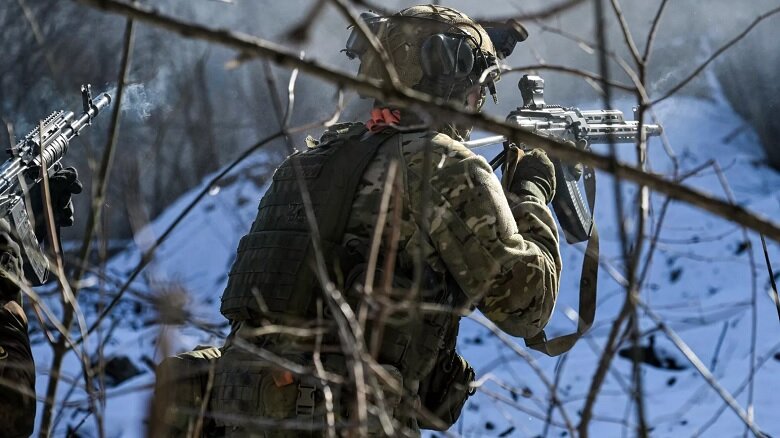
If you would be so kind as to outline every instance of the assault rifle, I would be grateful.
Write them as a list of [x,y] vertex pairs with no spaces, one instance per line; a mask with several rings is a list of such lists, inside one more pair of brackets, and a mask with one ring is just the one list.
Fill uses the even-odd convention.
[[50,177],[61,168],[60,162],[68,150],[70,141],[89,125],[99,112],[110,104],[112,98],[105,93],[93,100],[90,85],[85,85],[81,88],[83,112],[77,119],[73,111],[56,111],[50,115],[13,147],[7,151],[10,156],[0,167],[0,217],[9,221],[13,234],[20,239],[22,255],[40,283],[45,281],[48,262],[40,248],[29,217],[25,198],[31,188],[42,181],[44,168]]
[[[588,150],[591,144],[624,143],[635,143],[639,135],[639,125],[637,121],[625,121],[621,110],[585,110],[546,104],[544,100],[544,81],[541,77],[526,75],[518,82],[524,104],[509,114],[507,122],[534,133],[560,140],[573,142],[575,147]],[[586,205],[578,186],[579,175],[572,166],[563,164],[557,159],[553,159],[557,182],[557,189],[552,204],[559,222],[569,243],[583,242],[589,238],[593,220],[590,210]],[[505,137],[495,136],[464,143],[470,148],[505,142]],[[643,128],[646,137],[662,134],[662,126],[645,124]],[[504,151],[490,161],[493,168],[497,169],[504,161]],[[592,174],[586,173],[585,178],[592,177]]]
[[[556,193],[552,201],[553,209],[569,244],[588,240],[583,262],[580,283],[577,331],[548,340],[544,331],[526,341],[527,346],[551,356],[556,356],[568,351],[591,326],[595,318],[596,296],[599,256],[599,238],[592,215],[592,209],[595,202],[595,174],[591,168],[584,168],[580,173],[575,167],[553,158],[557,183]],[[636,143],[640,136],[639,123],[635,121],[625,121],[622,112],[615,110],[595,110],[585,111],[575,108],[568,108],[557,105],[549,105],[544,102],[544,81],[541,77],[524,75],[519,84],[524,105],[511,112],[506,121],[528,131],[558,140],[569,142],[575,147],[588,150],[592,143]],[[507,140],[502,135],[464,143],[470,148],[503,142],[507,146]],[[663,129],[658,125],[643,125],[643,133],[646,137],[660,135]],[[504,164],[506,148],[490,162],[494,170]],[[580,179],[584,180],[588,204],[583,199],[578,183]]]

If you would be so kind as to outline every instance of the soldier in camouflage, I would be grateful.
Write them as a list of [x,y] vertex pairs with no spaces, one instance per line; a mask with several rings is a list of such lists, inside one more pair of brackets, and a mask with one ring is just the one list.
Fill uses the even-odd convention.
[[11,233],[7,221],[0,219],[0,424],[2,424],[4,436],[20,437],[32,435],[35,416],[35,376],[34,363],[27,333],[27,318],[20,304],[18,283],[22,269],[19,245],[10,237]]
[[[28,335],[28,319],[21,305],[21,284],[26,282],[23,256],[14,233],[5,217],[0,219],[0,436],[9,437],[29,437],[33,432],[36,408],[35,385],[35,367]],[[55,226],[73,226],[73,206],[70,195],[80,193],[83,188],[75,168],[69,167],[58,171],[50,177],[51,203]],[[36,225],[35,232],[40,241],[47,241],[40,186],[35,186],[29,194]]]
[[[211,417],[220,435],[240,437],[318,436],[349,431],[371,436],[419,436],[421,428],[444,430],[454,423],[472,389],[474,370],[454,351],[460,317],[476,308],[508,334],[528,338],[540,333],[550,317],[557,297],[561,267],[556,225],[547,206],[555,192],[554,167],[541,149],[526,153],[512,145],[502,182],[496,178],[488,162],[462,145],[471,128],[448,123],[427,127],[413,111],[377,101],[368,123],[337,124],[305,151],[293,154],[277,170],[249,233],[241,240],[220,310],[232,322],[232,331],[216,365],[212,362]],[[475,110],[480,110],[492,83],[479,83],[479,78],[496,63],[498,55],[486,30],[452,8],[428,5],[408,8],[390,17],[375,17],[366,21],[385,49],[402,84]],[[386,81],[388,74],[378,54],[347,45],[361,61],[360,74]],[[192,423],[177,422],[179,430],[192,430]]]

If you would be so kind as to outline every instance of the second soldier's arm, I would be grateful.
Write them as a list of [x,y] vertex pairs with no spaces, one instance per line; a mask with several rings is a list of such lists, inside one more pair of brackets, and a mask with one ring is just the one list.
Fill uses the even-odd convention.
[[19,246],[10,236],[10,228],[5,220],[0,219],[0,422],[3,431],[0,435],[11,437],[24,437],[32,435],[36,409],[35,388],[35,369],[27,331],[28,327],[26,316],[18,301],[20,288],[18,284],[22,274],[21,256]]
[[510,194],[511,204],[487,162],[460,144],[443,135],[437,135],[430,140],[431,165],[427,201],[422,200],[423,190],[418,190],[423,177],[422,151],[407,155],[409,186],[413,193],[411,199],[414,210],[420,209],[423,202],[428,202],[428,223],[430,239],[447,268],[465,293],[480,310],[502,330],[514,336],[531,337],[540,332],[550,318],[557,297],[561,267],[556,225],[544,199],[532,193],[523,193],[520,197]]

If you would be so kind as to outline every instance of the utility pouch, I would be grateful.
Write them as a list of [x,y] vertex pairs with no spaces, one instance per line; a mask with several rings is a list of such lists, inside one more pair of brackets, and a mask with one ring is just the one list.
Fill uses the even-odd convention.
[[202,413],[208,412],[209,399],[214,385],[214,377],[218,358],[221,356],[221,350],[216,347],[198,346],[195,350],[167,358],[157,367],[153,411],[158,416],[158,425],[165,430],[158,431],[165,436],[177,437],[182,436],[212,436],[216,428],[214,421]]
[[471,385],[475,380],[475,370],[454,349],[440,350],[434,369],[421,383],[419,393],[423,407],[441,421],[434,422],[424,416],[418,417],[418,423],[421,429],[446,430],[456,422],[468,397],[474,393]]
[[[210,405],[216,424],[225,429],[226,436],[235,437],[264,437],[285,438],[308,436],[301,430],[281,426],[283,422],[295,421],[299,395],[299,378],[261,358],[256,353],[232,345],[225,350],[217,365],[214,381],[214,390]],[[287,360],[299,363],[299,358],[292,356],[282,356]]]

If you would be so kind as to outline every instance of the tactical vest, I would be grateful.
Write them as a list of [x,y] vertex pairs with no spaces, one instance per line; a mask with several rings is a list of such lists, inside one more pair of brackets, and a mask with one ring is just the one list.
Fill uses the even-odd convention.
[[[312,243],[313,238],[309,220],[315,219],[325,260],[330,261],[341,239],[360,176],[386,135],[374,135],[365,142],[347,141],[365,133],[365,128],[305,151],[294,153],[274,172],[273,182],[261,201],[256,218],[248,234],[241,239],[221,305],[221,313],[230,320],[260,322],[282,314],[290,324],[297,318],[311,317],[311,307],[318,290],[313,268],[315,255]],[[307,218],[306,201],[314,218]]]
[[[354,198],[362,175],[382,144],[397,133],[389,129],[362,139],[367,131],[363,128],[332,137],[316,147],[289,157],[274,173],[273,182],[259,205],[258,213],[249,233],[241,239],[221,305],[221,313],[232,321],[246,321],[258,326],[267,321],[298,327],[310,325],[316,316],[316,300],[323,295],[313,270],[315,253],[312,243],[312,233],[304,202],[310,203],[319,234],[324,259],[329,265],[331,277],[343,288],[364,280],[367,247],[346,253],[342,241]],[[447,312],[422,313],[417,309],[412,309],[404,315],[392,315],[384,326],[378,361],[399,367],[405,378],[421,379],[432,370],[439,352],[457,332],[458,316]],[[417,302],[457,307],[456,296],[447,284],[446,274],[438,274],[426,268],[418,294]],[[397,272],[392,285],[400,290],[411,285],[411,273]],[[348,291],[345,295],[354,308],[358,297]],[[367,327],[366,340],[370,339],[372,327]],[[301,182],[309,199],[302,197]]]

